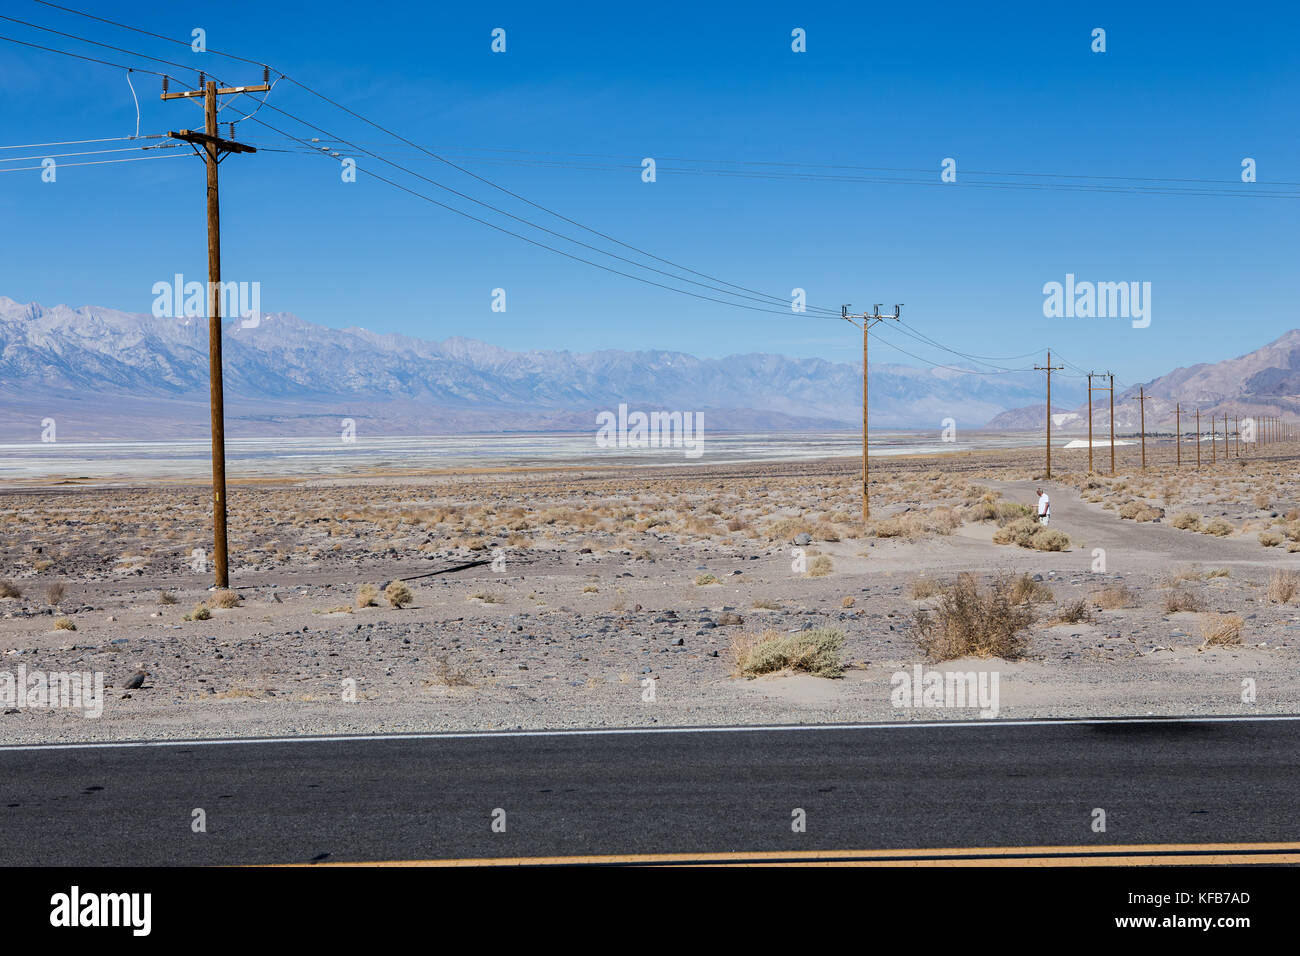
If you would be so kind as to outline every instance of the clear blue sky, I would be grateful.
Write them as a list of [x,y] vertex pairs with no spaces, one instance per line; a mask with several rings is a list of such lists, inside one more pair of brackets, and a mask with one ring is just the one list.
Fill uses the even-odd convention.
[[[71,6],[183,40],[201,26],[211,47],[266,62],[419,143],[464,157],[466,149],[508,149],[527,166],[456,161],[563,215],[693,269],[782,297],[801,286],[815,305],[901,303],[915,328],[962,351],[1007,356],[1050,344],[1081,366],[1112,369],[1129,382],[1251,350],[1296,326],[1297,199],[974,187],[979,171],[1029,174],[1014,181],[1101,183],[1090,176],[1217,181],[1212,188],[1239,193],[1242,158],[1258,161],[1258,189],[1299,193],[1300,158],[1295,5],[1089,4],[912,5],[632,4],[560,8],[540,4],[68,2]],[[470,210],[475,207],[352,151],[364,169],[357,183],[342,184],[335,160],[274,152],[230,157],[222,166],[224,278],[262,282],[262,306],[335,327],[353,325],[432,338],[463,334],[511,348],[664,348],[711,356],[757,350],[855,361],[860,341],[846,324],[797,314],[760,314],[688,298],[590,268],[482,227],[367,177],[367,167]],[[155,281],[206,276],[202,165],[194,157],[62,170],[50,185],[36,172],[0,173],[0,293],[24,300],[149,311]],[[133,132],[137,118],[124,72],[0,42],[0,145],[119,136]],[[458,189],[559,230],[632,256],[418,154],[285,82],[269,102]],[[1082,280],[1151,282],[1152,325],[1141,330],[1122,319],[1044,319],[1042,286],[1069,273]],[[5,14],[208,70],[229,82],[259,82],[261,70],[20,0],[11,0]],[[190,102],[160,102],[158,78],[136,73],[144,134],[201,125],[201,112]],[[193,78],[192,74],[0,20],[0,34]],[[654,184],[641,182],[640,158],[671,165],[781,172],[777,178],[674,174],[662,168]],[[800,180],[789,173],[925,179],[921,184]],[[264,147],[285,145],[277,135],[246,121],[237,136]],[[897,173],[738,164],[836,164],[924,171]],[[620,156],[627,169],[582,169],[580,153]],[[958,184],[938,182],[943,158],[958,160]],[[303,127],[264,108],[259,117],[299,134]],[[591,254],[517,224],[511,227],[581,255]],[[491,312],[491,289],[506,288],[507,312]],[[506,29],[507,53],[490,52],[494,27]],[[793,28],[807,30],[807,53],[791,51]],[[881,346],[871,360],[917,363]],[[1106,53],[1091,52],[1095,27],[1106,29]],[[941,363],[954,357],[910,342],[916,352]],[[223,121],[256,105],[246,98],[233,102]]]

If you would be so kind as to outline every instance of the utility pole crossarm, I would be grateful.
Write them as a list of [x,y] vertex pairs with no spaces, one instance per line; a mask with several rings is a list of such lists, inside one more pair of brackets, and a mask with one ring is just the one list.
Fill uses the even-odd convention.
[[256,148],[249,145],[190,130],[181,130],[179,131],[171,131],[167,134],[170,138],[207,146],[214,146],[219,152],[242,153],[253,153],[257,152]]
[[[271,88],[270,84],[264,83],[256,85],[235,87],[223,87],[216,90],[216,95],[230,95],[243,93],[264,92],[269,92]],[[206,95],[206,90],[195,90],[197,91],[164,92],[160,95],[160,99],[165,100],[202,97]]]

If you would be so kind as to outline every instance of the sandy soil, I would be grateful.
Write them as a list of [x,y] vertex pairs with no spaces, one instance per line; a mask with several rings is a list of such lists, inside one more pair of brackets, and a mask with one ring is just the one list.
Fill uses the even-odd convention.
[[[241,603],[189,621],[198,602],[213,602],[210,570],[194,570],[194,550],[209,548],[208,493],[196,485],[0,487],[0,595],[0,673],[100,671],[111,686],[98,719],[71,709],[8,706],[0,716],[0,742],[281,734],[973,718],[975,708],[895,707],[892,676],[915,666],[999,674],[999,717],[1300,712],[1300,593],[1283,599],[1268,586],[1279,570],[1300,570],[1300,486],[1293,445],[1175,470],[1173,446],[1148,443],[1148,471],[1137,469],[1138,448],[1122,448],[1117,477],[1085,474],[1087,451],[1056,452],[1052,481],[1042,482],[1040,454],[991,452],[883,460],[872,467],[873,522],[864,529],[859,516],[860,463],[850,460],[740,466],[356,476],[348,479],[237,483],[230,490],[232,581]],[[928,663],[913,640],[912,615],[938,599],[912,597],[918,577],[945,584],[961,571],[1039,575],[1053,597],[1037,604],[1025,657]],[[737,675],[731,649],[739,636],[824,627],[843,630],[844,676],[831,679],[787,672],[750,679]],[[992,542],[999,520],[978,518],[991,502],[1030,504],[1039,482],[1053,494],[1053,525],[1070,536],[1069,550],[1048,552]],[[408,607],[357,607],[358,588],[407,578],[415,596]],[[1202,634],[1224,612],[1243,619],[1241,644],[1203,647]],[[1097,593],[1127,587],[1131,607],[1099,608]],[[1088,618],[1060,624],[1062,612],[1082,599]],[[1167,612],[1174,589],[1199,610]],[[139,668],[151,674],[140,689],[120,687]],[[476,561],[493,562],[443,574],[430,573]]]

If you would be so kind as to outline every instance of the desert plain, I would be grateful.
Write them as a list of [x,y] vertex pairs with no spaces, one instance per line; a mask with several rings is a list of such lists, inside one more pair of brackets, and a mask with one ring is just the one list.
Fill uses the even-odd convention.
[[[1090,475],[1086,450],[1053,450],[1053,477],[1045,478],[1042,449],[990,450],[872,459],[870,521],[861,518],[861,459],[709,465],[361,472],[341,478],[230,479],[230,590],[212,591],[210,489],[202,482],[23,481],[0,486],[0,673],[103,673],[103,713],[90,718],[75,708],[7,705],[0,714],[0,743],[527,729],[1170,715],[1295,713],[1300,705],[1300,446],[1280,444],[1194,461],[1195,446],[1148,440],[1143,470],[1136,445],[1120,448],[1114,476],[1103,448]],[[996,717],[971,706],[899,705],[897,674],[924,671],[998,674]],[[1050,536],[1026,516],[1040,485],[1052,495]]]

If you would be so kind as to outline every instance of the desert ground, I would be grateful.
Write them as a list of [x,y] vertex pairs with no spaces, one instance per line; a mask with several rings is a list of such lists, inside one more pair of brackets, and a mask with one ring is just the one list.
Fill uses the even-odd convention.
[[[1194,466],[1195,446],[1184,445],[1181,468],[1173,444],[1148,441],[1145,472],[1136,447],[1124,446],[1112,477],[1108,449],[1095,451],[1098,474],[1087,474],[1087,450],[1054,450],[1053,477],[1045,480],[1042,451],[983,451],[872,460],[870,523],[860,520],[860,459],[743,465],[362,474],[336,479],[232,480],[229,493],[232,592],[212,592],[210,490],[200,483],[63,482],[0,486],[0,672],[103,672],[107,688],[101,717],[62,707],[7,706],[0,715],[0,742],[586,727],[978,719],[976,707],[897,706],[893,675],[915,668],[998,674],[998,718],[1171,714],[1262,714],[1300,711],[1300,446],[1275,445]],[[1024,516],[1041,484],[1054,502],[1048,533]],[[139,688],[123,687],[136,671],[148,672]]]

